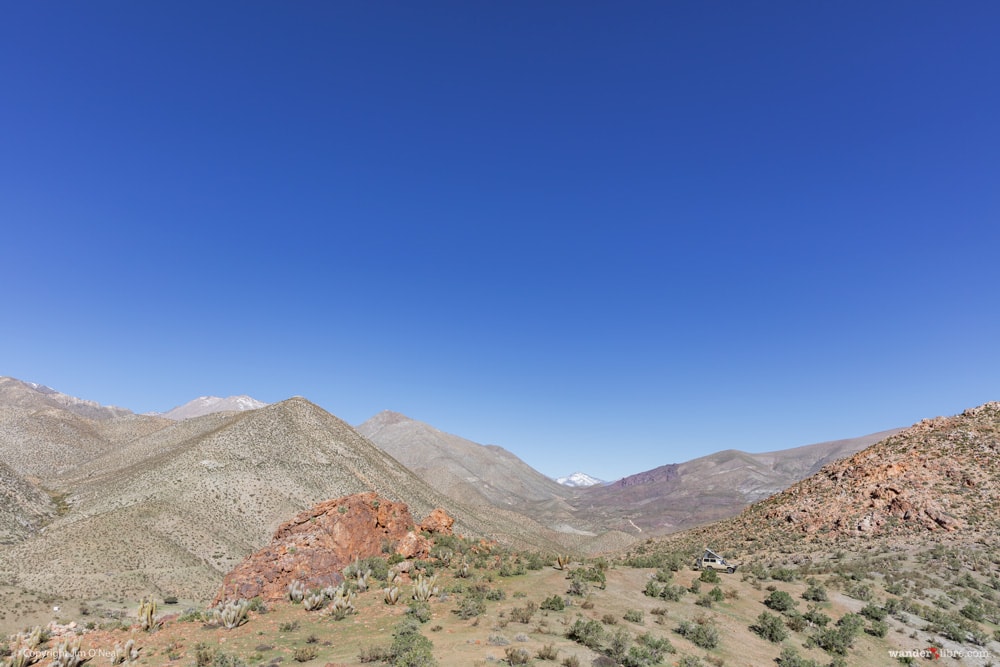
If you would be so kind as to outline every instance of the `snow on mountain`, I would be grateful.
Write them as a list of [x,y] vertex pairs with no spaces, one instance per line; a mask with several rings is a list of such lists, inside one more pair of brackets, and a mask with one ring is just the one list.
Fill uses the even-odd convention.
[[162,414],[160,416],[175,420],[182,420],[218,412],[255,410],[269,405],[246,395],[223,398],[212,396],[202,396]]
[[605,483],[601,480],[581,472],[575,472],[567,476],[558,478],[555,480],[564,486],[577,487],[585,487],[598,485]]

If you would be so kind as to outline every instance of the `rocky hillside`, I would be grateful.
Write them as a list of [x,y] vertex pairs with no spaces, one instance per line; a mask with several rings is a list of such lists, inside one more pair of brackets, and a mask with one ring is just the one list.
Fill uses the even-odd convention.
[[963,411],[960,415],[925,420],[853,456],[826,466],[818,473],[755,507],[743,517],[748,520],[757,520],[810,534],[819,533],[856,536],[879,533],[887,534],[961,531],[971,533],[995,532],[1000,524],[1000,401]]
[[827,463],[852,454],[897,432],[892,430],[857,438],[822,443],[767,453],[749,453],[736,450],[727,450],[679,464],[670,464],[630,476],[609,484],[584,489],[573,503],[579,513],[588,513],[608,528],[616,528],[637,535],[662,534],[733,516],[750,504],[765,498],[814,473]]
[[0,463],[0,545],[10,545],[20,541],[35,533],[41,526],[55,514],[55,506],[50,497],[43,491],[18,475],[7,465]]
[[736,517],[674,536],[677,541],[697,545],[710,544],[733,553],[774,549],[858,549],[867,544],[903,548],[907,545],[926,546],[929,542],[997,545],[1000,528],[1000,405],[995,402],[965,411],[959,415],[924,420],[852,456],[824,466],[819,472],[752,506]]

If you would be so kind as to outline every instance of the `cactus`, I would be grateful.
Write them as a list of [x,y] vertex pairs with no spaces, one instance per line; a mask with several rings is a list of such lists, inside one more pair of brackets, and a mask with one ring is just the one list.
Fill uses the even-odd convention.
[[158,627],[159,622],[155,617],[157,606],[155,600],[150,596],[147,598],[143,598],[140,603],[137,613],[142,630],[147,631],[152,631]]
[[354,592],[344,588],[343,592],[338,594],[333,600],[330,609],[331,615],[337,620],[341,620],[348,615],[356,611],[353,602],[355,596]]
[[228,629],[233,629],[247,622],[250,603],[246,600],[233,600],[225,603],[213,611],[214,616],[216,620]]
[[392,586],[398,579],[400,575],[398,571],[394,569],[390,569],[387,574],[386,580],[388,585]]
[[456,577],[463,578],[468,578],[470,574],[470,567],[467,561],[463,560],[459,566],[456,572]]
[[430,600],[433,595],[437,594],[438,590],[435,585],[437,578],[435,574],[428,579],[424,579],[423,575],[419,575],[412,594],[412,599],[416,601],[421,601],[425,602]]
[[557,555],[556,560],[555,569],[560,570],[564,570],[570,564],[571,560],[569,556],[565,555]]
[[368,578],[372,575],[372,571],[370,568],[363,572],[357,569],[356,576],[356,589],[360,592],[365,592],[368,588]]
[[80,639],[70,642],[61,642],[57,647],[54,660],[50,663],[50,667],[78,667],[89,660],[90,658],[80,655]]
[[293,603],[301,603],[306,594],[306,588],[303,582],[296,580],[289,583],[287,593],[288,599]]
[[400,589],[396,586],[392,586],[387,588],[383,589],[384,595],[384,600],[386,604],[390,605],[394,605],[398,602],[400,593]]
[[0,661],[0,664],[7,665],[10,667],[27,667],[39,661],[39,653],[35,650],[42,642],[42,629],[36,625],[31,632],[25,631],[12,636],[12,642],[10,646],[10,658],[6,661]]
[[308,595],[303,598],[302,603],[306,611],[315,611],[320,609],[326,604],[327,598],[321,590]]
[[138,660],[140,649],[135,647],[135,643],[133,639],[129,639],[123,647],[120,643],[115,643],[114,651],[111,657],[111,662],[112,666],[124,663],[130,663]]

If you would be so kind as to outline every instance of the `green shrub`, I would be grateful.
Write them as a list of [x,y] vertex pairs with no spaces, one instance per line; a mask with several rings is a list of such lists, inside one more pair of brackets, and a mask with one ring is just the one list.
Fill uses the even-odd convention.
[[715,584],[721,582],[718,573],[713,569],[709,568],[701,571],[699,578],[700,581],[706,583],[711,583]]
[[819,627],[824,627],[832,620],[831,617],[821,612],[817,608],[813,607],[808,610],[803,616],[803,618]]
[[530,623],[532,618],[538,607],[533,601],[529,601],[525,607],[516,607],[511,610],[510,615],[512,621],[514,622],[526,624]]
[[780,612],[785,612],[794,609],[798,603],[786,592],[777,590],[770,593],[770,595],[765,599],[764,604],[771,609]]
[[774,568],[770,570],[769,574],[772,579],[785,582],[792,582],[796,577],[795,571],[787,568],[782,568]]
[[888,625],[885,621],[879,620],[872,620],[870,626],[864,630],[869,634],[876,637],[885,637],[888,631]]
[[421,624],[429,621],[432,616],[430,606],[427,602],[413,601],[409,603],[406,613],[410,618],[414,618]]
[[605,632],[601,623],[595,620],[589,620],[577,619],[567,632],[566,637],[572,640],[594,650],[599,648],[605,637]]
[[297,647],[293,653],[294,660],[298,662],[307,662],[316,658],[319,652],[317,647],[312,645]]
[[781,617],[765,611],[758,616],[756,623],[750,626],[751,630],[766,640],[774,643],[778,643],[786,639],[788,635],[786,631]]
[[565,609],[565,604],[563,598],[558,595],[554,595],[549,598],[547,598],[541,603],[540,607],[542,610],[561,611]]
[[629,609],[624,613],[623,619],[627,621],[634,623],[643,623],[644,619],[644,614],[641,610]]
[[432,642],[420,633],[419,624],[411,620],[407,620],[397,625],[393,633],[393,641],[388,651],[389,664],[395,667],[433,667],[437,664],[432,654],[433,648]]
[[486,607],[485,603],[482,597],[478,596],[465,596],[459,605],[453,612],[460,618],[464,620],[470,619],[485,613]]
[[863,616],[871,620],[880,621],[884,620],[888,614],[886,610],[874,604],[870,603],[861,609],[859,613]]
[[559,650],[552,644],[545,644],[536,651],[536,658],[543,660],[549,660],[556,661],[558,658]]
[[779,657],[775,660],[780,667],[820,667],[815,661],[801,657],[793,647],[784,647]]
[[808,588],[802,593],[802,598],[809,601],[820,602],[828,600],[828,595],[826,590],[823,586],[818,584],[815,580],[810,579]]
[[682,621],[675,630],[679,634],[701,648],[710,649],[714,648],[718,645],[719,637],[719,633],[716,627],[710,622],[705,619],[699,619],[694,622],[686,621]]

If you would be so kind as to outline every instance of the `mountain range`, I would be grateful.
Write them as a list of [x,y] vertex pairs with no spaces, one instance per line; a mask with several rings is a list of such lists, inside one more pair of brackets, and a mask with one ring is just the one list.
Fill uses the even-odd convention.
[[[803,478],[833,458],[855,453],[880,435],[757,455],[730,450],[682,464],[671,464],[609,484],[574,488],[546,477],[501,447],[481,445],[394,412],[382,412],[355,428],[301,397],[257,408],[246,396],[227,401],[196,399],[184,419],[139,414],[69,397],[39,385],[0,377],[0,496],[5,500],[0,518],[0,538],[9,545],[0,556],[0,571],[33,589],[85,596],[99,590],[106,594],[129,595],[152,589],[199,599],[209,595],[220,576],[265,542],[279,523],[322,500],[370,490],[408,505],[418,518],[441,506],[456,519],[455,531],[522,548],[590,553],[621,549],[637,539],[736,514],[749,503]],[[86,536],[66,548],[67,535]]]

